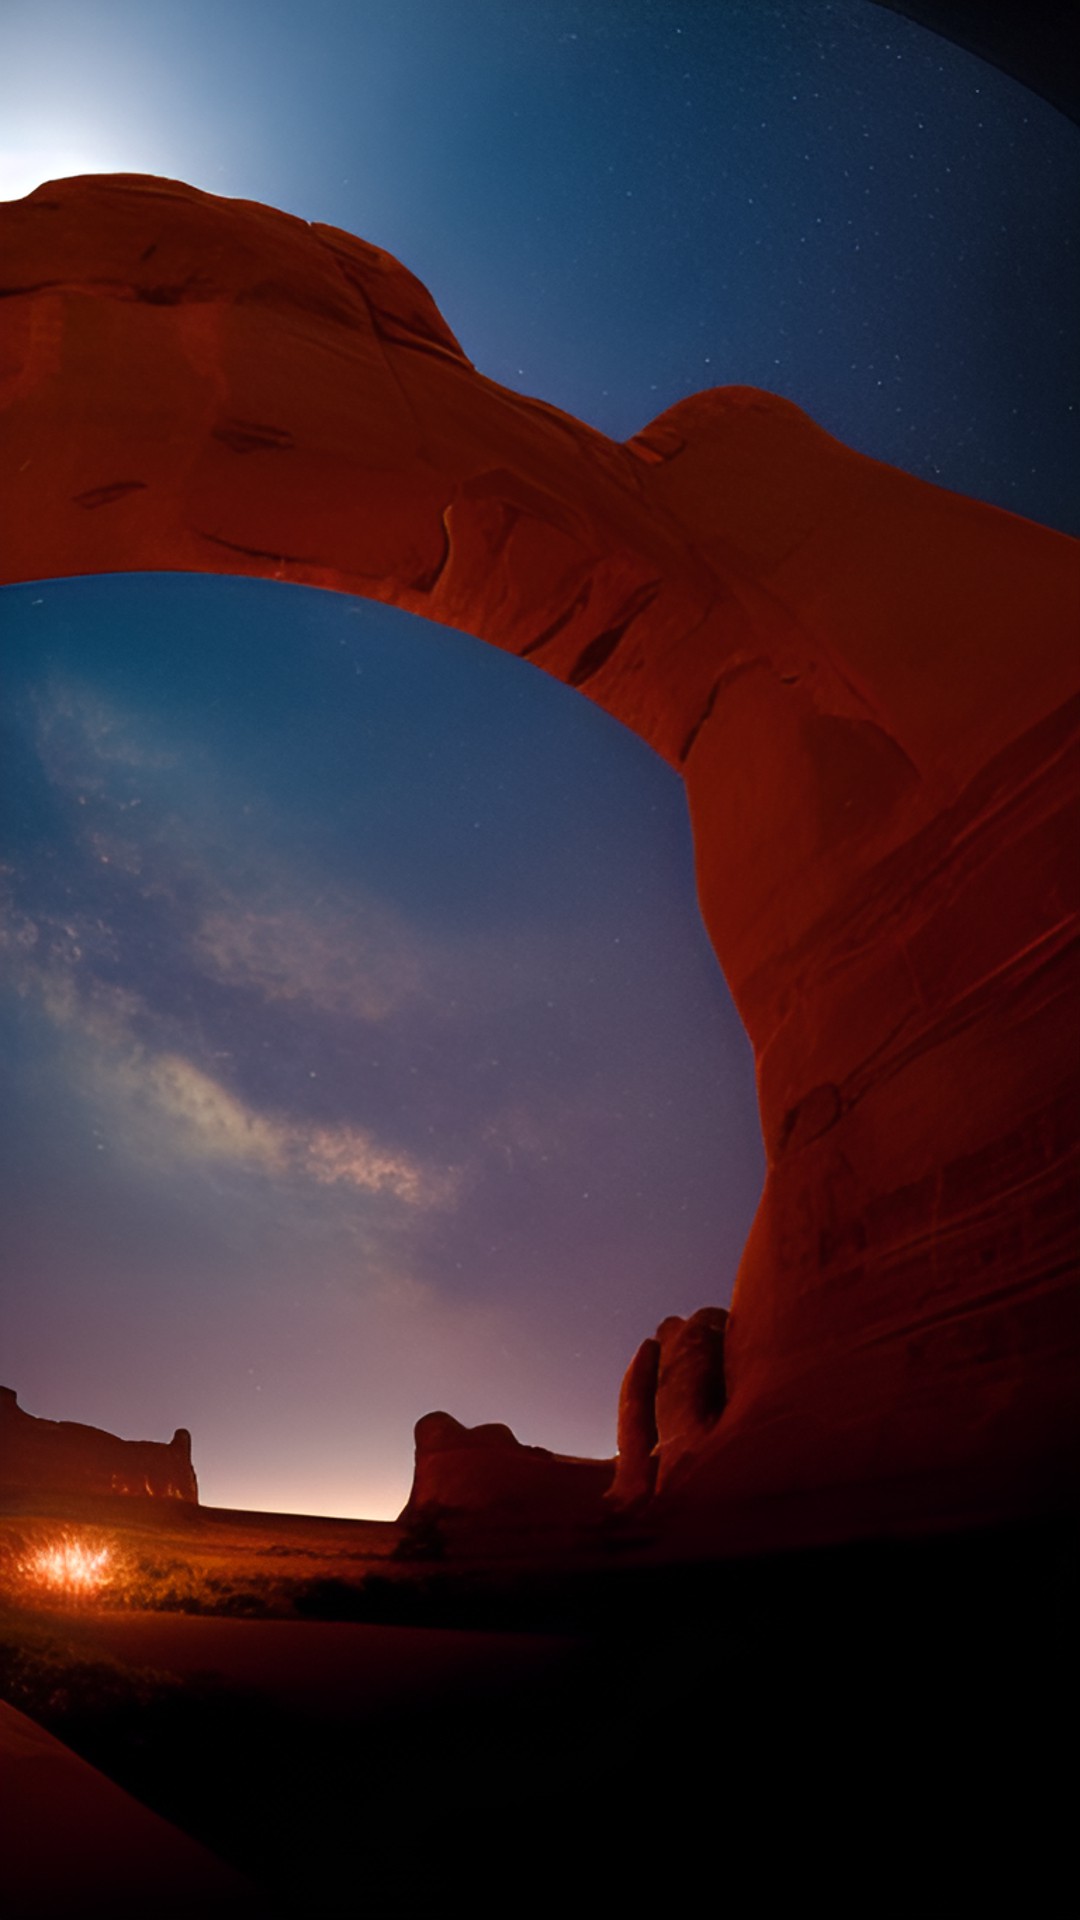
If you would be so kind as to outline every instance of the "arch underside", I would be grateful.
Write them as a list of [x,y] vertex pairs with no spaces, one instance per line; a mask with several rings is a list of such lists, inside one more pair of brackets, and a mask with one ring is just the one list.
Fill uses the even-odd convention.
[[1078,808],[1077,544],[851,452],[788,403],[752,389],[716,389],[683,401],[625,445],[485,379],[470,364],[425,290],[390,256],[336,230],[157,179],[114,177],[53,183],[4,208],[2,579],[16,581],[138,569],[248,574],[368,595],[476,634],[576,687],[634,730],[681,772],[689,794],[702,914],[755,1048],[769,1177],[736,1287],[727,1342],[728,1406],[715,1425],[671,1444],[661,1462],[659,1499],[675,1538],[693,1545],[764,1545],[996,1519],[1061,1507],[1076,1482],[1076,1199],[1080,1090],[1074,1053],[1079,866],[1069,842]]

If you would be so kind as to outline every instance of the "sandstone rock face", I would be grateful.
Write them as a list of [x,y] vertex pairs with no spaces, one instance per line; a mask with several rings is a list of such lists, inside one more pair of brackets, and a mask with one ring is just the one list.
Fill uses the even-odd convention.
[[191,1438],[187,1429],[178,1429],[169,1443],[127,1441],[88,1425],[35,1418],[19,1408],[15,1391],[0,1387],[0,1486],[27,1492],[142,1495],[198,1503],[198,1487],[191,1459]]
[[658,1328],[655,1338],[642,1343],[624,1378],[620,1395],[616,1471],[609,1497],[614,1506],[638,1506],[669,1480],[675,1463],[700,1452],[726,1405],[724,1343],[729,1314],[722,1308],[702,1308],[688,1318],[669,1316]]
[[725,1407],[724,1341],[729,1315],[726,1310],[706,1307],[684,1320],[667,1319],[658,1330],[660,1357],[655,1406],[655,1420],[662,1461],[678,1446],[697,1447],[718,1419]]
[[258,574],[386,599],[494,642],[578,688],[636,731],[682,773],[689,796],[702,914],[755,1048],[768,1183],[739,1272],[725,1341],[726,1409],[699,1445],[673,1464],[660,1500],[692,1546],[770,1545],[1026,1515],[1073,1500],[1079,1461],[1076,1201],[1080,1092],[1072,1031],[1077,1001],[1080,566],[1075,542],[852,453],[788,403],[750,389],[711,390],[681,402],[623,446],[476,373],[419,283],[387,255],[335,230],[160,180],[116,177],[56,183],[0,210],[4,273],[0,498],[6,580],[145,568]]
[[556,1455],[543,1448],[520,1444],[508,1426],[494,1422],[469,1429],[441,1410],[424,1416],[415,1427],[415,1466],[413,1486],[402,1520],[431,1511],[513,1518],[515,1522],[586,1521],[600,1516],[602,1499],[612,1481],[613,1463]]

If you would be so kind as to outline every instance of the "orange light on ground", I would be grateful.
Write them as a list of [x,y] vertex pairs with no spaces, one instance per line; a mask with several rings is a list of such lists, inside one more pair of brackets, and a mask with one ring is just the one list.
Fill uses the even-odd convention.
[[44,1589],[52,1597],[71,1600],[91,1598],[108,1585],[112,1574],[112,1556],[108,1546],[96,1545],[68,1537],[41,1547],[23,1563],[23,1572],[28,1580]]

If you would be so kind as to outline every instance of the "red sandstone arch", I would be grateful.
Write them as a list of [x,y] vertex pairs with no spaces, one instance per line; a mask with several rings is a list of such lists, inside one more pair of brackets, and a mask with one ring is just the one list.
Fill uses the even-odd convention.
[[1077,1067],[1068,1020],[1077,996],[1076,732],[1080,725],[1079,572],[1075,542],[852,453],[788,403],[750,389],[712,390],[679,404],[624,446],[475,372],[424,289],[391,257],[339,231],[160,180],[121,176],[54,183],[3,209],[3,580],[139,569],[255,574],[386,599],[489,640],[577,687],[649,741],[687,781],[702,912],[755,1048],[769,1170],[763,1201],[740,1269],[728,1342],[729,1406],[704,1447],[662,1464],[668,1507],[696,1541],[764,1544],[984,1520],[1060,1507],[1075,1488]]

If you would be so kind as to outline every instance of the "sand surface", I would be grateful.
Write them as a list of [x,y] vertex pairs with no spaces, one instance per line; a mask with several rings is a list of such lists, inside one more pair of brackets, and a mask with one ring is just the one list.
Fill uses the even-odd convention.
[[450,1701],[455,1694],[474,1699],[478,1692],[492,1694],[561,1673],[576,1656],[578,1642],[553,1636],[343,1623],[243,1620],[147,1612],[83,1614],[67,1623],[71,1640],[134,1665],[151,1667],[184,1677],[205,1673],[319,1716],[345,1720],[420,1698]]

